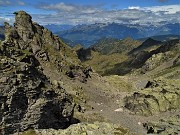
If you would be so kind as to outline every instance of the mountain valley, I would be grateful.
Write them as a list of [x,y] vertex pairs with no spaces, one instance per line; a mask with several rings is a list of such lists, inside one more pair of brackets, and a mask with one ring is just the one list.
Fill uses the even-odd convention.
[[[32,17],[24,11],[14,12],[15,18],[14,27],[5,21],[4,26],[4,30],[0,28],[0,34],[3,33],[4,37],[0,35],[0,115],[0,134],[5,135],[79,135],[120,135],[173,134],[180,134],[180,49],[180,42],[179,38],[166,38],[166,40],[159,40],[152,38],[137,40],[137,38],[142,38],[142,36],[138,36],[139,32],[136,28],[132,28],[132,31],[127,31],[127,27],[121,26],[120,31],[116,28],[120,26],[115,23],[103,26],[100,24],[90,26],[79,26],[63,32],[62,39],[43,26],[33,21]],[[84,43],[86,47],[79,44],[72,47],[63,42],[63,38],[69,40],[76,39],[75,43]],[[108,36],[113,30],[116,37]],[[78,30],[82,34],[76,35]],[[141,33],[145,37],[152,35],[148,35]],[[102,27],[99,31],[95,28]],[[176,23],[172,26],[177,28]],[[170,34],[179,34],[175,31],[177,33],[167,33]],[[93,35],[91,37],[87,36],[89,34]],[[68,29],[72,26],[67,26]]]

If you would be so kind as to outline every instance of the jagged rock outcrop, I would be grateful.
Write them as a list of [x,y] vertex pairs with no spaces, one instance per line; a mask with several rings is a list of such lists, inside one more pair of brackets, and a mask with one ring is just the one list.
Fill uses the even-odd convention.
[[[79,74],[78,78],[80,78],[80,80],[84,80],[88,79],[86,78],[85,77],[89,70],[90,71],[89,69],[85,68],[81,65],[77,55],[76,52],[69,47],[63,43],[59,37],[54,35],[47,29],[32,21],[32,17],[24,11],[14,12],[15,16],[15,20],[14,27],[11,26],[7,23],[5,23],[5,35],[6,37],[4,43],[10,45],[11,45],[12,42],[14,46],[15,47],[19,49],[26,50],[34,54],[39,61],[42,65],[42,66],[46,66],[48,65],[52,67],[54,67],[60,72],[62,72],[62,74],[67,74],[70,72],[74,72],[75,69],[78,72],[82,72],[82,74]],[[75,77],[76,75],[72,76]]]
[[18,34],[23,40],[24,41],[26,42],[31,41],[31,38],[32,40],[35,33],[35,31],[33,30],[35,30],[31,20],[32,18],[30,15],[25,12],[21,11],[20,12],[16,12],[13,14],[17,15],[15,17],[15,21],[14,25],[16,29]]
[[180,84],[179,80],[170,80],[161,78],[153,81],[149,81],[146,86],[146,88],[140,91],[136,92],[131,96],[126,97],[125,100],[125,107],[136,114],[143,115],[147,116],[157,114],[161,112],[163,112],[174,109],[179,109],[180,107]]
[[149,58],[142,67],[142,69],[144,69],[146,71],[151,70],[155,68],[164,62],[166,62],[170,57],[169,53],[170,54],[169,52],[165,53],[160,53],[152,55],[153,56]]
[[18,128],[23,131],[29,128],[63,128],[69,124],[72,117],[73,113],[74,104],[72,103],[72,99],[67,95],[63,89],[58,88],[54,88],[46,77],[42,72],[42,68],[41,68],[37,59],[32,55],[22,51],[13,49],[13,53],[12,57],[8,57],[9,48],[7,46],[5,53],[7,54],[1,56],[0,67],[0,88],[1,86],[0,93],[1,96],[0,101],[0,119],[1,125],[4,129],[5,134],[16,132]]
[[[71,50],[61,43],[60,39],[56,37],[50,32],[46,29],[39,25],[31,21],[31,16],[23,11],[15,12],[16,16],[15,27],[10,26],[8,23],[5,23],[5,39],[0,45],[0,125],[2,129],[3,134],[8,135],[15,132],[19,131],[23,131],[32,128],[38,128],[43,129],[52,128],[57,129],[64,128],[70,125],[73,116],[74,104],[72,98],[66,93],[64,89],[51,84],[49,79],[44,75],[42,66],[41,65],[42,62],[55,62],[53,57],[47,49],[46,51],[48,45],[53,47],[59,51],[58,56],[62,58],[66,66],[70,63],[66,63],[67,60],[65,60],[63,55],[70,52]],[[63,54],[61,53],[63,49],[65,54]],[[63,48],[61,51],[60,48]],[[65,50],[67,49],[67,53]]]
[[176,135],[180,134],[180,115],[174,115],[176,116],[171,116],[167,118],[159,120],[160,121],[156,121],[144,123],[144,127],[147,129],[147,133],[149,134],[153,134],[168,135],[166,134],[171,135]]
[[173,41],[169,41],[165,43],[157,49],[150,52],[150,56],[146,61],[142,67],[142,72],[146,72],[154,69],[158,67],[159,66],[163,65],[164,66],[160,69],[166,68],[173,67],[171,66],[177,65],[176,62],[178,58],[180,50],[180,44],[179,40],[171,40]]
[[31,52],[41,61],[48,61],[52,64],[58,68],[58,67],[65,71],[69,70],[69,65],[79,65],[79,61],[75,52],[63,43],[60,39],[60,38],[54,35],[47,29],[32,21],[31,19],[32,19],[30,15],[23,11],[18,11],[20,12],[15,12],[15,20],[14,27],[11,26],[7,23],[5,23],[5,35],[6,37],[4,43],[8,44],[9,43],[13,43],[16,48],[20,49],[27,50]]

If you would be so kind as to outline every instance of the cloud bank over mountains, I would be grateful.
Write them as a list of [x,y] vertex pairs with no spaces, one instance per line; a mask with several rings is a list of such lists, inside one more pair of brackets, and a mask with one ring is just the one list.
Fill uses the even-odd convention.
[[[173,5],[155,6],[149,7],[129,6],[128,8],[124,9],[107,9],[105,8],[101,5],[88,5],[86,6],[82,5],[68,4],[61,2],[60,3],[54,4],[46,4],[44,3],[34,6],[39,10],[47,11],[51,12],[47,14],[37,13],[35,14],[31,13],[34,21],[36,21],[41,24],[45,25],[48,24],[69,24],[74,25],[83,24],[104,23],[112,23],[112,22],[124,24],[129,24],[150,25],[161,25],[171,23],[179,23],[180,21],[180,5]],[[4,21],[7,21],[11,23],[14,21],[11,16],[0,16],[0,24],[3,24]],[[21,1],[17,1],[17,4],[22,5],[27,4]],[[11,2],[9,1],[4,1],[4,4],[11,4]],[[3,5],[3,1],[0,1],[0,5]],[[159,0],[162,2],[165,0]]]
[[[113,22],[127,24],[133,24],[148,25],[152,24],[153,25],[160,25],[163,23],[176,23],[180,22],[180,17],[179,19],[180,13],[180,5],[170,5],[164,6],[144,7],[142,8],[137,6],[133,6],[126,9],[108,10],[101,7],[85,6],[74,5],[70,5],[63,3],[58,3],[60,4],[44,5],[40,6],[41,9],[54,11],[56,13],[49,15],[42,15],[41,19],[36,18],[41,22],[43,19],[45,20],[50,17],[51,19],[47,19],[52,21],[51,23],[57,23],[57,24],[61,23],[65,23],[74,24],[74,25],[86,23],[86,24],[93,23],[102,23]],[[42,22],[47,23],[49,23],[45,21],[44,21]]]

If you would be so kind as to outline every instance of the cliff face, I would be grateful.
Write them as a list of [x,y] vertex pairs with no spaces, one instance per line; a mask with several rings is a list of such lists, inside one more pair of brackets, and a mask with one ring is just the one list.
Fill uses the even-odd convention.
[[[38,128],[42,129],[53,128],[55,129],[64,128],[69,125],[71,120],[73,116],[74,104],[71,97],[61,88],[57,85],[52,85],[47,77],[44,75],[43,70],[41,63],[53,63],[57,66],[60,62],[55,59],[60,58],[65,63],[63,67],[67,67],[73,60],[68,55],[68,63],[65,57],[66,53],[72,52],[71,56],[75,56],[71,50],[61,42],[61,40],[55,36],[45,28],[31,21],[31,16],[23,11],[15,12],[16,16],[14,27],[11,26],[7,23],[5,23],[5,39],[0,45],[0,125],[1,125],[3,134],[10,134],[18,131],[23,131],[30,128]],[[48,52],[47,47],[51,45],[56,54],[55,56],[54,56]]]

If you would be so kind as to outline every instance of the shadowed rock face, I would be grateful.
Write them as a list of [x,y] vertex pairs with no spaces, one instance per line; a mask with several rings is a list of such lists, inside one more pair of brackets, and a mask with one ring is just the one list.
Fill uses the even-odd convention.
[[[46,29],[42,27],[37,24],[32,23],[31,16],[24,12],[25,11],[15,12],[16,16],[15,28],[11,26],[7,23],[5,23],[6,32],[5,35],[5,40],[0,45],[0,125],[3,129],[4,134],[8,135],[12,133],[19,131],[17,130],[23,131],[30,128],[36,128],[43,129],[52,128],[56,129],[63,128],[67,127],[71,122],[72,116],[73,116],[74,104],[71,97],[67,94],[66,94],[65,90],[50,84],[50,82],[44,74],[39,60],[48,61],[48,54],[46,55],[47,52],[43,49],[44,42],[53,42],[58,44],[56,45],[60,45],[59,40],[60,39],[54,40],[55,37]],[[48,39],[50,39],[46,41],[42,40],[41,36]],[[58,46],[54,46],[55,48]]]

